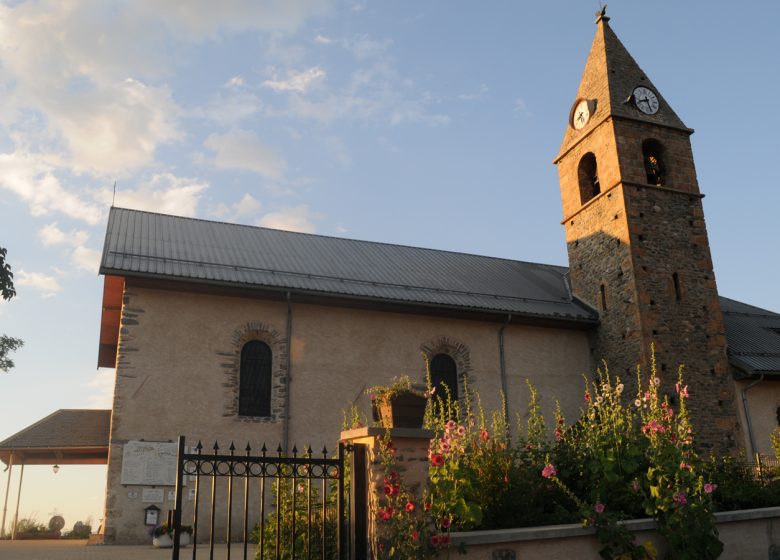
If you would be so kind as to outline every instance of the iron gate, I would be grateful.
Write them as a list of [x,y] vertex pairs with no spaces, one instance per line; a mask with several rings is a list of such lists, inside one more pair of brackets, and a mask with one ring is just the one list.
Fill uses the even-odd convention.
[[[348,447],[340,442],[336,458],[329,458],[327,449],[323,448],[320,456],[314,456],[310,447],[300,455],[294,446],[291,456],[284,456],[281,446],[270,456],[264,443],[258,455],[253,455],[249,443],[239,455],[232,441],[226,453],[221,453],[217,442],[210,452],[204,453],[201,442],[188,454],[184,436],[179,436],[175,504],[171,521],[173,529],[173,560],[191,554],[181,545],[182,527],[187,525],[182,519],[183,494],[186,488],[192,504],[191,558],[195,560],[206,545],[209,560],[214,560],[216,543],[225,542],[226,560],[231,560],[231,543],[243,542],[242,559],[283,560],[290,559],[349,560],[345,487],[345,453]],[[234,501],[243,513],[240,519],[234,521]],[[201,511],[204,498],[208,499],[208,511]],[[185,475],[194,487],[185,488]],[[211,496],[202,496],[205,484]]]

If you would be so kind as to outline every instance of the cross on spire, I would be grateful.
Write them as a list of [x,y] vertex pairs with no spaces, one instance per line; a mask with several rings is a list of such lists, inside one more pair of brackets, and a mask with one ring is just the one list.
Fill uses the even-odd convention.
[[596,19],[595,23],[597,24],[602,21],[606,22],[605,23],[609,22],[610,18],[606,16],[607,4],[604,4],[601,8],[600,10],[595,13],[597,19]]

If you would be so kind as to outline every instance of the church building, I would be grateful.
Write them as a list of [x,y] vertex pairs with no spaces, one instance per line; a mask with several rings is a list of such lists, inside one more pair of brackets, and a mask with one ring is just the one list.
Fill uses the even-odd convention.
[[342,427],[342,411],[353,404],[368,413],[365,389],[404,374],[423,383],[428,362],[434,384],[447,386],[455,399],[468,390],[479,394],[485,410],[504,410],[512,423],[526,412],[528,379],[539,392],[545,414],[551,414],[557,401],[570,422],[580,414],[584,376],[607,361],[611,372],[634,386],[637,363],[648,372],[653,350],[664,393],[673,398],[678,366],[684,364],[698,440],[705,451],[771,454],[769,435],[780,419],[780,315],[725,298],[718,294],[688,128],[619,40],[602,13],[557,156],[551,153],[558,168],[569,265],[564,267],[444,251],[297,233],[112,207],[99,272],[105,276],[98,366],[115,368],[116,378],[107,454],[108,471],[104,533],[106,543],[147,542],[141,486],[128,482],[125,447],[143,442],[172,442],[181,434],[191,443],[235,440],[236,444],[333,447]]

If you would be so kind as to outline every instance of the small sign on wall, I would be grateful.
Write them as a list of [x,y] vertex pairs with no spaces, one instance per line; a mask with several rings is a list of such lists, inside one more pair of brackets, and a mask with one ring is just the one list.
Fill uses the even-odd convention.
[[162,503],[164,500],[164,490],[155,488],[144,488],[142,491],[142,503]]

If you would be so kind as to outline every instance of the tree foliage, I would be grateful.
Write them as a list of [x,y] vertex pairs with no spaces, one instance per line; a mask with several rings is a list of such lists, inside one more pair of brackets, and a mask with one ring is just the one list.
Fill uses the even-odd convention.
[[[10,266],[5,260],[7,252],[6,248],[0,247],[0,297],[7,301],[14,297],[16,293],[13,283],[13,274]],[[0,371],[6,372],[14,367],[14,362],[7,356],[12,352],[18,349],[23,345],[23,340],[5,335],[0,335]]]

